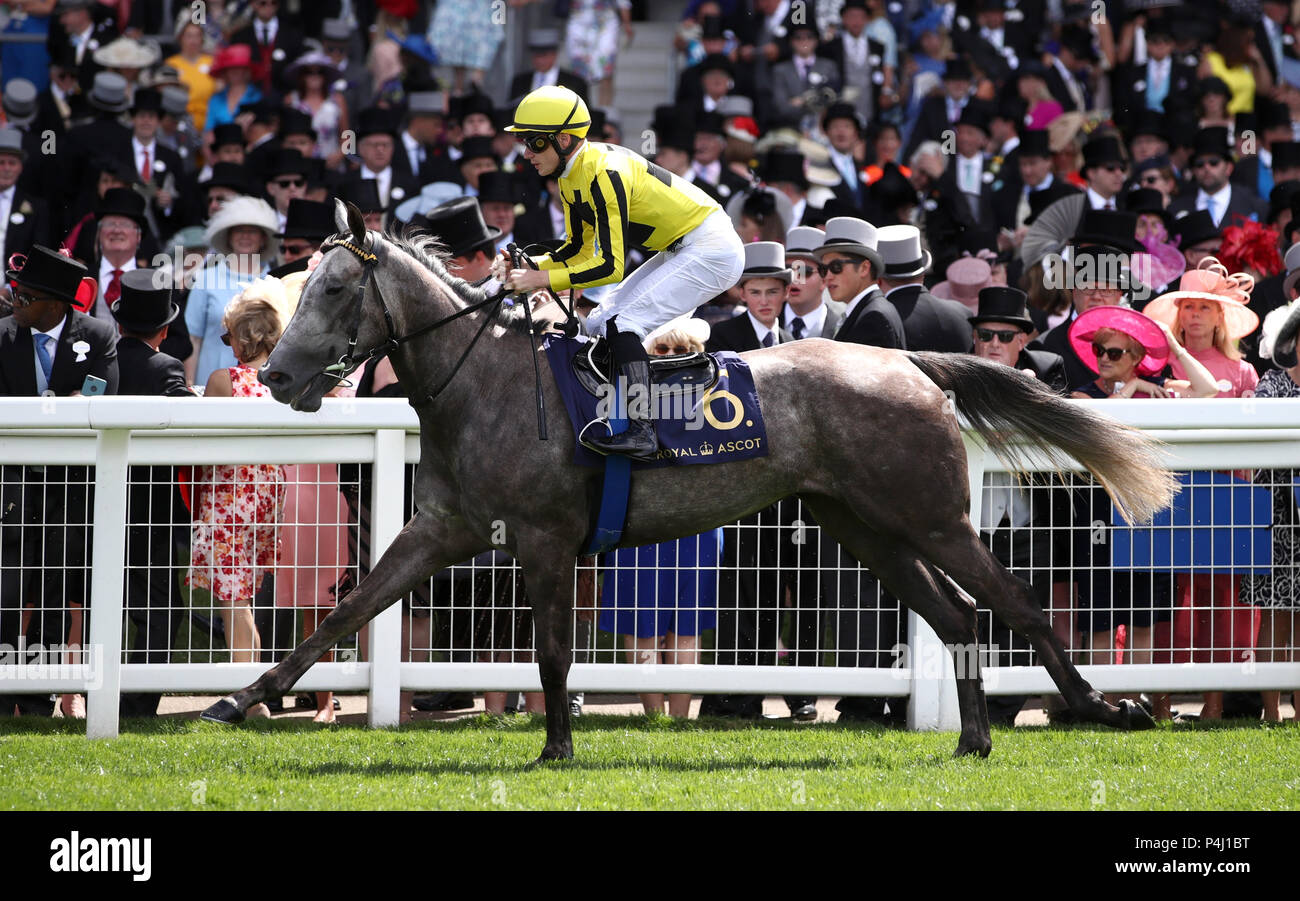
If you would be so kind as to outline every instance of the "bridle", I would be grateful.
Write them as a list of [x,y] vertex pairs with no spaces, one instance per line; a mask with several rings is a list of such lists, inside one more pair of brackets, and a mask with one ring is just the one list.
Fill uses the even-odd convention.
[[[492,315],[509,294],[504,288],[493,296],[472,304],[403,336],[397,336],[393,320],[375,276],[375,268],[379,259],[376,254],[336,234],[323,242],[320,249],[323,254],[340,247],[361,260],[363,270],[354,292],[348,348],[336,363],[327,366],[319,373],[340,383],[345,382],[345,376],[361,365],[379,355],[390,353],[401,345],[435,330],[446,324],[484,308],[491,308],[472,340],[462,353],[452,371],[438,388],[427,396],[424,402],[431,402],[448,386],[475,345],[493,319]],[[388,336],[386,340],[362,355],[357,356],[356,349],[362,317],[367,283],[371,285],[383,314]]]

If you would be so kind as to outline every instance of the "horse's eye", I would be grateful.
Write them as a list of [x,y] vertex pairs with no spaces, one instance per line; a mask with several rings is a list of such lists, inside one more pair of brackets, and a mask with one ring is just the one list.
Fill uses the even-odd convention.
[[331,296],[339,294],[343,290],[343,286],[340,284],[336,284],[326,287],[325,293]]

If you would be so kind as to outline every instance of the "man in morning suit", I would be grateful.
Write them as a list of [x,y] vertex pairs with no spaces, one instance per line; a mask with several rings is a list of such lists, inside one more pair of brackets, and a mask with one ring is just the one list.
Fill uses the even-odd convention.
[[890,225],[877,230],[877,248],[884,264],[881,280],[887,299],[898,311],[903,323],[907,346],[911,350],[965,353],[970,349],[970,332],[967,320],[968,309],[958,301],[936,298],[924,289],[922,278],[932,264],[930,252],[922,249],[919,229],[911,225]]
[[48,208],[44,200],[28,192],[17,184],[22,175],[27,155],[22,145],[22,133],[12,128],[0,128],[0,260],[5,260],[14,253],[27,253],[35,243],[45,244],[49,242],[50,226]]
[[[68,642],[68,608],[85,605],[88,599],[89,547],[88,524],[93,496],[85,467],[22,465],[0,465],[0,644],[17,648],[25,607],[33,608],[25,636],[26,644],[61,645]],[[93,281],[82,284],[88,272],[82,264],[38,244],[31,249],[21,270],[7,269],[6,278],[13,286],[13,315],[0,320],[0,397],[69,396],[79,394],[87,375],[105,380],[105,393],[117,393],[118,377],[115,330],[73,308],[73,303],[93,297]],[[48,696],[0,694],[0,716],[22,713],[50,715],[53,708]],[[83,644],[80,636],[73,636],[74,643]]]
[[[168,466],[132,466],[128,477],[126,611],[136,627],[135,647],[127,653],[128,663],[166,663],[184,604],[179,591],[172,528],[188,525],[189,516],[177,490],[175,468]],[[118,342],[119,395],[193,397],[186,383],[183,363],[159,350],[171,323],[179,317],[180,307],[172,300],[171,277],[157,269],[136,269],[121,276],[121,295],[110,307],[120,335]],[[122,694],[120,710],[123,716],[156,716],[160,696],[159,692]]]

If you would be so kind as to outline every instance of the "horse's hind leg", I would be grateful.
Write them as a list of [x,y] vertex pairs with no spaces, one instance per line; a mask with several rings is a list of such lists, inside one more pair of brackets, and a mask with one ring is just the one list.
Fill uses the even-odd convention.
[[1118,707],[1108,704],[1102,693],[1093,689],[1069,659],[1067,650],[1052,630],[1028,583],[1012,575],[979,539],[966,518],[960,524],[932,534],[926,557],[1001,618],[1005,623],[1032,643],[1040,659],[1072,710],[1081,719],[1127,729],[1151,728],[1155,723],[1142,707],[1126,700]]
[[[954,757],[972,754],[987,757],[991,749],[990,729],[979,670],[975,607],[962,597],[903,540],[873,531],[846,506],[826,498],[804,497],[817,520],[844,547],[875,574],[886,587],[932,626],[953,655],[962,731]],[[922,661],[913,661],[913,666],[920,666]]]
[[535,645],[545,700],[547,740],[537,762],[572,758],[574,754],[572,740],[567,689],[567,677],[572,658],[571,642],[574,558],[558,552],[549,552],[536,559],[524,556],[520,551],[526,589],[532,606],[535,632]]
[[471,557],[487,548],[488,544],[473,536],[463,521],[440,519],[417,513],[354,590],[343,598],[312,635],[283,660],[250,685],[210,706],[200,715],[203,720],[226,723],[241,723],[248,708],[270,697],[286,694],[298,680],[319,658],[342,638],[355,632],[398,599],[404,596],[435,570]]

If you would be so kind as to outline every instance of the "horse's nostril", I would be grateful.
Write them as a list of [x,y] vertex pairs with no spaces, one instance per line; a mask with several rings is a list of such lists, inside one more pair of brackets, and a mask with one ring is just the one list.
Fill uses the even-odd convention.
[[288,381],[287,377],[284,373],[277,370],[270,370],[264,369],[259,372],[259,380],[264,384],[271,386],[279,386]]

